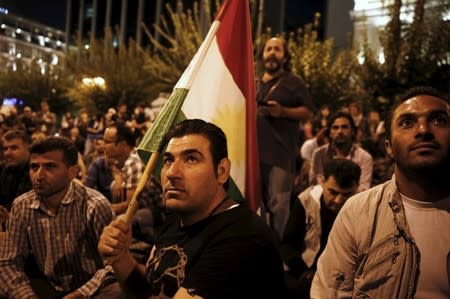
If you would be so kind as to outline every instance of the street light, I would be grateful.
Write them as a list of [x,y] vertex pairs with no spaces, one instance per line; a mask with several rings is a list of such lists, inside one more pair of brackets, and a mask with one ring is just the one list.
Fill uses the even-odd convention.
[[86,77],[82,78],[82,83],[84,86],[92,88],[95,87],[102,89],[104,89],[106,88],[106,84],[104,79],[102,77],[96,76],[98,77]]

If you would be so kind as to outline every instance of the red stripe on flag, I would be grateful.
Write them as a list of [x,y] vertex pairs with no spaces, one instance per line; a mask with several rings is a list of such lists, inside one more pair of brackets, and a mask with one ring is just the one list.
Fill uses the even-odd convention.
[[259,157],[257,144],[256,123],[255,79],[254,81],[253,49],[251,33],[249,4],[247,0],[225,0],[219,13],[216,19],[222,22],[216,35],[219,48],[224,61],[234,80],[246,99],[246,192],[245,197],[251,209],[255,212],[260,206],[261,195],[260,182]]

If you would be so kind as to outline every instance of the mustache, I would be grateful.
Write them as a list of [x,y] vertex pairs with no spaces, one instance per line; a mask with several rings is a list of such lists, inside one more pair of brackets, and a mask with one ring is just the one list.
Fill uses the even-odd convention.
[[441,146],[441,144],[435,140],[430,140],[422,138],[418,140],[409,145],[408,149],[411,150],[413,150],[419,147],[426,146],[424,147],[429,147],[439,149]]
[[264,59],[265,64],[267,62],[272,62],[281,63],[281,60],[280,60],[274,56],[269,56],[271,57],[267,57],[266,59]]

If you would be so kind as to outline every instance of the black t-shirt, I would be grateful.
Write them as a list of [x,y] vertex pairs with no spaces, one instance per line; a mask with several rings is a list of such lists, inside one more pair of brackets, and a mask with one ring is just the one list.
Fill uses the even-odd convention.
[[147,280],[152,287],[152,296],[164,295],[172,298],[181,285],[192,293],[207,298],[284,298],[284,289],[282,262],[277,249],[273,232],[266,226],[258,216],[243,206],[239,206],[208,218],[188,227],[180,227],[179,218],[175,217],[168,219],[168,224],[162,228],[160,236],[155,243],[157,248],[153,258],[147,262]]
[[259,81],[256,98],[258,105],[257,121],[260,156],[260,160],[266,164],[277,166],[283,169],[294,172],[299,136],[299,121],[282,117],[274,117],[266,115],[260,112],[261,103],[271,100],[279,102],[282,106],[290,108],[304,106],[314,111],[314,104],[304,82],[300,77],[288,72],[284,72],[279,76],[267,82]]

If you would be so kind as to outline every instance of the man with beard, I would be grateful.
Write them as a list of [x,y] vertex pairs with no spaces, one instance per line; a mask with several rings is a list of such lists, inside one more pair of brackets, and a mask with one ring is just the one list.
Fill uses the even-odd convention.
[[303,80],[292,73],[290,63],[291,57],[288,51],[286,42],[280,38],[271,38],[266,42],[262,54],[262,60],[264,72],[257,84],[257,121],[263,200],[264,206],[269,218],[270,225],[281,239],[289,214],[289,202],[294,182],[296,160],[298,156],[299,124],[312,118],[313,103]]
[[29,151],[29,146],[31,142],[31,137],[23,131],[15,130],[10,130],[5,133],[1,139],[4,158],[3,162],[0,166],[0,226],[2,226],[6,221],[12,203],[15,198],[31,189],[31,184],[28,173],[28,165],[30,156]]
[[[0,284],[7,289],[8,298],[122,298],[120,288],[115,279],[110,266],[104,267],[102,258],[97,250],[98,239],[103,229],[113,218],[111,206],[105,197],[95,190],[83,186],[74,180],[78,171],[77,163],[78,153],[76,147],[68,138],[50,137],[34,143],[30,149],[30,167],[29,175],[34,189],[15,198],[8,219],[5,234],[0,247]],[[39,273],[26,273],[24,264],[29,255],[34,258]]]
[[325,249],[319,260],[311,291],[311,298],[329,298],[332,293],[335,298],[442,298],[450,298],[450,262],[449,258],[450,238],[448,231],[450,224],[450,108],[448,96],[440,95],[436,90],[426,87],[418,87],[409,90],[402,96],[386,118],[386,151],[395,162],[395,170],[391,180],[353,197],[348,200],[336,218]]
[[311,164],[309,179],[311,184],[323,183],[324,165],[332,159],[338,158],[342,158],[351,160],[360,166],[361,170],[361,174],[358,191],[368,190],[371,186],[373,166],[373,159],[369,153],[354,143],[354,141],[356,134],[356,127],[350,114],[343,112],[338,112],[330,119],[329,136],[330,143],[322,146],[314,151]]
[[358,187],[361,171],[360,167],[352,161],[345,159],[332,159],[325,165],[324,174],[324,183],[312,186],[299,194],[293,194],[292,206],[290,216],[285,231],[281,246],[282,257],[285,264],[285,275],[289,293],[289,298],[309,298],[309,291],[316,268],[318,258],[324,249],[332,226],[339,211],[349,197],[356,193]]

